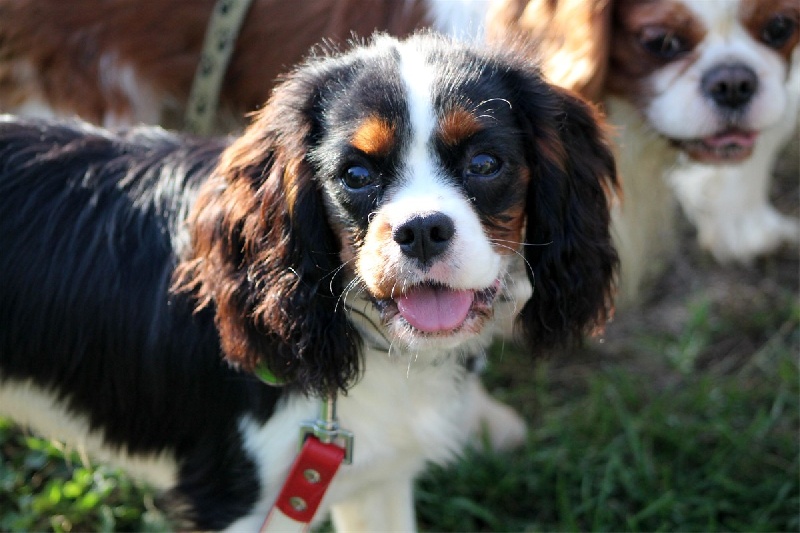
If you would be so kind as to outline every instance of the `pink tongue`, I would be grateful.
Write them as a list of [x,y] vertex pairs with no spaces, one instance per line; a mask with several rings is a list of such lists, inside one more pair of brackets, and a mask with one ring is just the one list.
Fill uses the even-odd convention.
[[733,131],[729,131],[703,140],[708,145],[715,148],[733,145],[741,146],[747,148],[752,147],[756,140],[757,134],[753,132]]
[[473,302],[474,292],[470,290],[454,290],[438,287],[419,287],[396,299],[399,311],[403,318],[414,327],[425,332],[433,332],[453,330],[459,326],[465,321]]

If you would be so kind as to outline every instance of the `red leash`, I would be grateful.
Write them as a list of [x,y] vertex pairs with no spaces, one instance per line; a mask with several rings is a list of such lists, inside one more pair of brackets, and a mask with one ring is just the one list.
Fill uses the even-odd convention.
[[341,464],[352,464],[353,437],[351,432],[338,428],[335,395],[322,402],[320,416],[314,423],[306,423],[301,426],[301,449],[292,466],[275,504],[268,514],[260,530],[263,533],[278,531],[290,531],[307,532],[321,502]]
[[261,532],[276,531],[307,531],[319,505],[345,456],[345,450],[337,445],[321,443],[316,437],[311,436],[305,442],[290,471],[286,481],[274,505],[261,528]]

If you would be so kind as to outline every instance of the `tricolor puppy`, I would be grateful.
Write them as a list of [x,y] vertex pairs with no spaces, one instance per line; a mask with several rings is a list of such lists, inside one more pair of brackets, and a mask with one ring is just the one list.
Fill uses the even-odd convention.
[[[255,531],[275,498],[297,449],[299,423],[315,417],[321,397],[338,390],[340,424],[355,434],[355,463],[342,467],[324,502],[340,530],[413,530],[412,481],[428,461],[445,462],[465,446],[472,411],[468,359],[481,351],[498,327],[515,316],[531,352],[558,345],[598,328],[609,317],[616,255],[609,238],[609,195],[616,187],[614,162],[593,109],[571,94],[546,83],[522,54],[469,47],[424,33],[401,43],[385,36],[342,55],[313,59],[287,76],[241,137],[231,140],[198,140],[147,127],[115,133],[77,122],[59,124],[5,117],[0,126],[0,406],[3,412],[46,433],[86,444],[98,456],[116,460],[160,487],[182,527]],[[285,386],[268,387],[247,371],[265,365]]]
[[[510,28],[541,38],[546,77],[562,86],[573,88],[605,105],[611,122],[618,128],[617,149],[620,174],[624,182],[625,200],[614,222],[621,258],[621,296],[634,299],[640,284],[670,260],[667,253],[675,241],[672,196],[665,174],[673,169],[680,156],[707,169],[677,181],[679,198],[700,226],[701,239],[720,257],[746,259],[770,250],[786,240],[797,241],[798,224],[779,214],[767,201],[771,168],[779,151],[797,125],[797,101],[800,96],[800,75],[791,72],[792,57],[800,37],[800,4],[793,0],[498,0],[490,29],[501,33]],[[714,180],[716,171],[729,174],[728,180]]]

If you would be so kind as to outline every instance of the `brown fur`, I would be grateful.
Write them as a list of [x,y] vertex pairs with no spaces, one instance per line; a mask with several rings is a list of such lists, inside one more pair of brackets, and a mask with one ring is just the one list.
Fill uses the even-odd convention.
[[[139,0],[0,0],[0,109],[12,109],[25,99],[36,97],[63,114],[76,114],[96,123],[108,122],[109,115],[142,120],[129,94],[115,83],[110,64],[131,66],[136,73],[138,89],[146,86],[167,115],[182,115],[198,62],[207,25],[215,0],[164,0],[143,2]],[[334,44],[343,44],[355,33],[365,37],[378,28],[400,37],[425,24],[426,16],[422,1],[320,0],[297,3],[280,0],[255,0],[243,24],[222,88],[220,107],[238,117],[259,107],[266,99],[276,77],[305,56],[310,48],[324,38]]]
[[639,95],[634,90],[645,90],[639,81],[665,65],[666,61],[655,56],[644,49],[639,41],[647,27],[655,27],[673,33],[683,39],[693,49],[705,36],[706,30],[682,2],[666,1],[618,0],[615,5],[615,12],[609,74],[607,82],[607,92],[614,94],[628,95],[631,100],[635,101]]
[[472,136],[482,129],[479,119],[472,113],[462,108],[457,108],[452,110],[440,119],[438,135],[446,145],[455,146]]
[[[334,287],[330,279],[323,281],[338,262],[339,245],[325,218],[319,191],[313,182],[313,172],[303,156],[307,152],[310,123],[307,117],[314,95],[303,86],[306,81],[296,78],[280,87],[244,134],[224,152],[213,177],[205,184],[188,220],[192,238],[192,254],[177,267],[175,285],[177,290],[194,292],[201,308],[213,303],[223,349],[229,359],[249,371],[268,354],[267,366],[282,382],[313,383],[317,392],[346,388],[358,373],[358,360],[346,357],[355,351],[358,342],[352,329],[347,326],[343,308],[335,308]],[[339,376],[334,382],[318,376]],[[304,357],[311,351],[318,357]],[[314,366],[303,363],[315,359]]]
[[535,41],[542,60],[542,68],[548,79],[557,85],[570,88],[598,102],[605,80],[611,30],[612,0],[499,0],[493,4],[488,17],[488,39],[493,40],[507,39],[509,34],[518,34],[522,39]]
[[[762,40],[763,32],[776,12],[794,22],[795,26],[800,25],[800,4],[795,0],[744,0],[741,5],[739,16],[743,20],[745,25],[756,40]],[[792,53],[800,38],[800,31],[795,31],[793,36],[778,50],[788,62],[791,57]]]
[[392,125],[377,117],[367,117],[359,127],[354,134],[350,142],[352,146],[368,155],[375,156],[385,156],[392,150],[395,144],[395,127]]

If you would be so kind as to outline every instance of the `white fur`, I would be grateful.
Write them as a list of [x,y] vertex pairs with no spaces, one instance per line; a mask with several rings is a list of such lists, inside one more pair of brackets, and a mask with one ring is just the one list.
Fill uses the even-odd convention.
[[54,109],[45,101],[36,97],[28,98],[18,106],[10,110],[12,112],[16,115],[34,118],[49,119],[54,119],[59,117],[59,113]]
[[[325,518],[328,507],[342,505],[342,511],[334,512],[338,531],[410,531],[414,529],[413,504],[410,499],[411,481],[429,462],[442,463],[452,459],[464,445],[471,425],[468,377],[463,366],[454,357],[432,365],[433,356],[407,354],[403,357],[391,357],[383,350],[367,349],[365,355],[365,372],[362,380],[337,401],[340,426],[353,432],[356,436],[353,465],[342,466],[325,498],[317,519]],[[315,419],[318,408],[317,400],[297,397],[281,407],[266,425],[260,427],[250,420],[243,420],[241,424],[245,438],[245,446],[251,453],[265,482],[265,495],[250,515],[230,525],[231,531],[256,531],[280,489],[297,449],[300,421]],[[375,507],[368,503],[374,500],[389,502],[388,507]],[[398,500],[396,494],[410,495]]]
[[455,224],[455,234],[446,261],[441,261],[432,267],[428,275],[434,280],[444,282],[453,288],[480,289],[491,286],[499,276],[504,265],[500,255],[494,251],[478,217],[463,193],[452,184],[447,183],[441,166],[435,158],[432,144],[436,119],[433,103],[432,85],[435,74],[411,43],[405,43],[401,50],[401,73],[406,89],[412,129],[411,144],[401,172],[402,178],[401,185],[392,192],[388,201],[381,209],[386,213],[393,227],[416,214],[439,212],[449,216]]
[[479,40],[484,37],[486,13],[491,5],[490,0],[428,0],[429,12],[433,21],[433,27],[440,32],[462,39],[471,40]]
[[798,102],[800,98],[800,52],[796,51],[790,76],[786,84],[787,106],[777,124],[763,133],[749,159],[736,166],[717,166],[687,163],[671,175],[672,184],[686,214],[697,227],[699,242],[720,261],[736,261],[747,263],[757,256],[770,253],[785,243],[797,245],[800,240],[800,220],[779,213],[769,202],[769,189],[775,160],[780,154],[780,148],[798,132]]
[[612,234],[620,259],[619,291],[616,302],[617,307],[622,308],[637,302],[644,288],[663,272],[675,249],[677,241],[675,228],[676,202],[669,188],[665,174],[675,163],[677,155],[664,138],[654,132],[630,103],[623,99],[611,98],[606,101],[609,120],[617,133],[614,144],[624,198],[614,206],[612,213]]
[[727,0],[705,0],[684,2],[707,29],[706,37],[688,57],[670,63],[652,75],[649,80],[655,96],[645,109],[645,115],[653,126],[665,136],[676,139],[692,139],[704,137],[717,133],[724,125],[712,100],[702,93],[699,86],[703,77],[714,66],[728,64],[742,64],[753,70],[758,78],[758,90],[749,104],[741,125],[745,128],[758,131],[775,125],[784,115],[787,104],[787,95],[783,83],[786,78],[788,65],[775,51],[754,40],[738,19],[739,2]]
[[136,478],[162,489],[173,486],[177,478],[177,466],[171,454],[167,452],[153,456],[130,455],[123,449],[118,449],[107,444],[100,432],[91,431],[89,421],[85,416],[78,416],[68,410],[64,402],[54,393],[41,388],[28,381],[4,380],[0,392],[0,415],[10,416],[19,424],[29,427],[45,437],[59,439],[77,447],[102,462],[108,462],[124,469]]
[[147,124],[158,124],[164,104],[164,98],[139,76],[133,66],[120,61],[115,51],[101,55],[99,62],[99,86],[109,101],[114,102],[116,92],[124,95],[125,106],[118,109],[111,108],[107,109],[103,121],[103,125],[110,128],[128,126],[141,122]]

